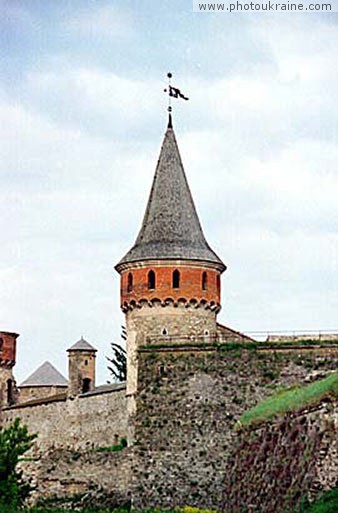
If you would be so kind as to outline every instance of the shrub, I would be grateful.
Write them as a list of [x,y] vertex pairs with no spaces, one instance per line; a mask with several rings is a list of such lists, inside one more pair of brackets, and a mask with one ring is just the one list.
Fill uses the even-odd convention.
[[325,493],[317,500],[313,503],[301,509],[301,513],[337,513],[338,509],[338,488],[335,488]]
[[33,434],[29,434],[26,426],[20,424],[20,420],[18,417],[11,426],[7,428],[1,427],[0,430],[0,509],[1,513],[14,512],[20,507],[28,496],[32,488],[29,481],[24,481],[22,475],[22,471],[17,469],[17,465],[20,461],[20,457],[30,449],[37,435]]

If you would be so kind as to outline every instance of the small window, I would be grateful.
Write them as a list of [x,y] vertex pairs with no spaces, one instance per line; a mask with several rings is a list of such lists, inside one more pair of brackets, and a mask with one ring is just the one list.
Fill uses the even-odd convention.
[[86,393],[90,391],[91,384],[91,380],[88,378],[84,378],[82,382],[82,393]]
[[88,366],[88,360],[85,360],[84,364],[85,362],[85,366]]
[[174,289],[178,289],[180,286],[180,272],[178,270],[174,270],[172,280],[172,285]]
[[207,282],[208,278],[207,276],[207,272],[203,272],[202,277],[202,290],[207,290],[207,284],[208,286]]
[[162,331],[162,335],[167,336],[168,334],[168,330],[165,328],[163,328]]
[[133,277],[132,273],[130,273],[128,274],[127,283],[127,291],[128,293],[132,291],[133,289]]
[[150,270],[148,274],[148,289],[150,290],[155,289],[156,284],[156,280],[155,273],[153,270]]
[[13,398],[13,383],[11,379],[8,379],[7,382],[7,401],[8,405],[12,405],[14,401]]
[[159,365],[157,370],[159,375],[161,376],[165,375],[165,366],[162,364]]
[[220,275],[217,275],[216,281],[217,287],[217,293],[220,294],[220,289],[221,285],[220,280]]

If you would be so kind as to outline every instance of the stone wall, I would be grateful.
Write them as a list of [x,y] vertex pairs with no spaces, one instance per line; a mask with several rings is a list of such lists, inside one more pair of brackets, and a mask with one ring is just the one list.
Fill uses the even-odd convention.
[[226,344],[218,347],[205,345],[198,347],[144,347],[139,350],[138,388],[135,415],[135,434],[136,438],[133,480],[133,503],[135,507],[171,507],[188,505],[216,509],[222,505],[227,460],[237,435],[233,427],[243,412],[280,388],[307,383],[323,377],[329,372],[337,368],[338,347],[305,347],[271,349],[266,343],[263,350],[254,346],[250,349],[240,344]]
[[8,368],[0,366],[0,410],[3,406],[7,406],[13,402],[17,400],[18,393],[17,389],[12,370],[12,368]]
[[[152,307],[145,305],[141,308],[136,308],[127,312],[126,317],[126,324],[128,336],[127,341],[127,351],[128,355],[127,368],[128,379],[127,382],[127,392],[129,397],[136,393],[138,366],[137,360],[138,356],[137,352],[139,345],[149,344],[160,341],[161,343],[171,345],[175,343],[179,344],[182,343],[182,338],[190,341],[195,337],[206,337],[215,336],[216,332],[216,314],[213,310],[202,305],[197,308],[189,304],[179,303],[175,307],[173,301],[164,308],[160,301],[154,303]],[[134,405],[129,406],[130,411],[134,411]]]
[[35,399],[40,399],[50,397],[52,397],[61,393],[66,393],[68,388],[67,386],[19,386],[19,392],[18,403],[23,403]]
[[49,451],[33,461],[20,463],[24,473],[32,479],[32,483],[36,488],[31,498],[31,502],[46,503],[50,506],[62,505],[71,509],[78,506],[87,506],[114,507],[123,505],[131,501],[129,484],[132,455],[130,449],[126,448],[118,452],[103,452],[87,451],[83,453],[61,449]]
[[65,394],[44,400],[37,401],[23,405],[18,405],[1,411],[1,423],[6,425],[12,422],[16,417],[20,417],[23,423],[27,425],[30,432],[38,433],[38,438],[32,450],[33,455],[41,454],[53,449],[67,449],[83,451],[91,448],[114,445],[121,437],[125,437],[127,433],[126,401],[125,386],[116,386],[111,390],[99,393],[92,393],[66,400]]
[[263,513],[284,513],[288,511],[297,511],[301,500],[315,498],[318,492],[326,491],[338,486],[338,457],[337,453],[338,437],[338,402],[327,399],[320,406],[311,410],[305,410],[292,415],[288,414],[276,422],[265,422],[257,429],[248,428],[240,432],[227,461],[224,479],[224,496],[223,509],[224,513],[242,513],[248,504],[253,511]]

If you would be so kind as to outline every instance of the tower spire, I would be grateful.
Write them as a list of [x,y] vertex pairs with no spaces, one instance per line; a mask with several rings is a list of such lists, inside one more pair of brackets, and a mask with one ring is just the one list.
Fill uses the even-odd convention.
[[163,142],[154,178],[141,228],[134,245],[117,265],[117,271],[124,265],[133,262],[158,259],[166,260],[171,259],[206,261],[211,263],[222,272],[226,267],[220,259],[209,246],[204,236],[184,170],[179,151],[174,131],[170,125],[171,119],[169,116],[169,124]]

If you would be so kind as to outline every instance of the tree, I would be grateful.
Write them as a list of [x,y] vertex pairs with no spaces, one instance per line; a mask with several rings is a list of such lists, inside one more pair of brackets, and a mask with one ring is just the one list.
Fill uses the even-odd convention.
[[[112,358],[106,357],[106,358],[110,363],[112,365],[108,365],[108,369],[112,375],[115,382],[122,382],[126,381],[127,375],[127,354],[125,349],[119,344],[112,342],[111,347],[113,354]],[[121,338],[125,341],[127,337],[126,330],[124,326],[122,326]]]
[[23,471],[16,468],[22,456],[32,447],[34,439],[38,436],[35,434],[29,434],[26,425],[20,425],[20,418],[16,418],[13,424],[7,428],[1,427],[0,430],[0,511],[13,511],[20,507],[28,496],[32,489],[30,482],[22,478]]

